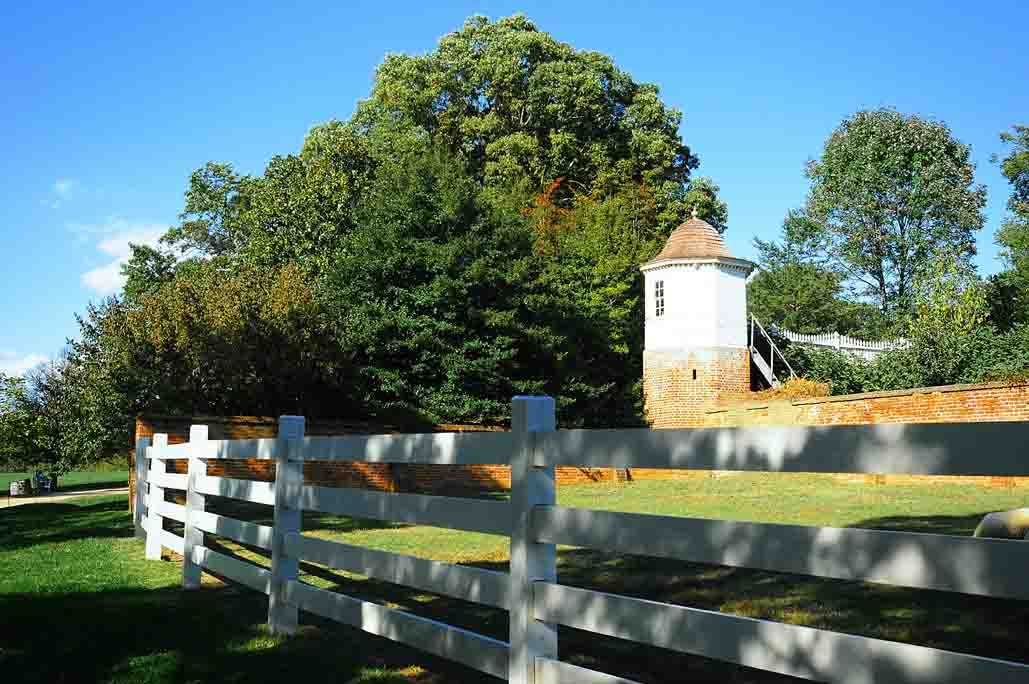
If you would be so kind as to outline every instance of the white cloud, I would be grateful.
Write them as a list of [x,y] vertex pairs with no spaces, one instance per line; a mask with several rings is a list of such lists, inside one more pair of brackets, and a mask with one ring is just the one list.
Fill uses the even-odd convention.
[[68,227],[82,237],[95,241],[95,248],[108,258],[105,263],[82,274],[81,281],[85,287],[101,295],[115,294],[124,286],[125,280],[120,268],[131,258],[130,244],[157,246],[159,239],[168,229],[166,225],[146,223],[134,223],[121,219],[113,219],[103,224],[69,224]]
[[10,376],[20,376],[41,363],[48,361],[48,357],[37,354],[19,354],[0,350],[0,373]]

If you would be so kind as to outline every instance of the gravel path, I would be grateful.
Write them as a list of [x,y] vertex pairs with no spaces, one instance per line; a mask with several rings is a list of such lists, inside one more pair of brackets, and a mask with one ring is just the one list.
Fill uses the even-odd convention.
[[128,487],[122,487],[118,488],[111,488],[62,493],[58,492],[41,496],[23,497],[16,497],[2,496],[2,507],[7,507],[28,504],[65,501],[70,499],[101,495],[124,494],[128,493]]

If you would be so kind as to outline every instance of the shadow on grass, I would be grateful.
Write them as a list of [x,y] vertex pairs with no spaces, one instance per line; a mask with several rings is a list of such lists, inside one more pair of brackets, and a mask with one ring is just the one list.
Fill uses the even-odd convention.
[[268,603],[262,594],[230,588],[216,588],[187,591],[168,588],[153,590],[130,590],[48,596],[30,595],[0,595],[0,660],[5,682],[141,682],[156,684],[184,682],[273,682],[296,681],[325,682],[416,682],[419,678],[374,678],[367,670],[394,672],[428,661],[435,672],[450,672],[456,676],[434,681],[461,681],[464,673],[415,652],[346,628],[332,629],[306,625],[297,639],[276,639],[263,628]]
[[91,503],[50,503],[28,504],[0,509],[0,549],[7,551],[48,543],[53,543],[83,538],[121,538],[133,536],[132,522],[126,515],[126,505],[124,500],[107,500]]
[[[295,680],[354,682],[493,682],[497,681],[409,648],[304,614],[302,638],[282,641],[269,638],[263,627],[267,605],[265,596],[236,588],[214,588],[185,592],[175,589],[102,592],[56,596],[0,595],[0,665],[7,681],[50,682],[94,681],[141,682],[216,681],[265,682]],[[1029,663],[1023,628],[1029,621],[1029,603],[667,560],[569,548],[559,553],[559,580],[563,584],[658,601]],[[784,683],[799,680],[564,628],[560,630],[561,659],[647,684],[687,680],[703,684]],[[301,571],[336,592],[384,603],[496,638],[507,639],[506,612],[378,581],[355,578],[305,563]],[[131,536],[123,502],[105,502],[92,505],[42,504],[13,516],[20,528],[31,528],[61,514],[61,531],[29,536],[31,544],[83,536]],[[892,517],[864,520],[855,527],[964,534],[982,515]],[[318,521],[323,528],[342,533],[385,524],[334,517]],[[434,678],[397,675],[396,670],[417,664],[438,675]],[[378,678],[360,678],[364,667],[394,672]],[[479,567],[506,572],[505,563],[475,563]],[[19,539],[0,528],[0,540]],[[268,516],[268,507],[253,508]],[[12,521],[0,511],[3,524]]]

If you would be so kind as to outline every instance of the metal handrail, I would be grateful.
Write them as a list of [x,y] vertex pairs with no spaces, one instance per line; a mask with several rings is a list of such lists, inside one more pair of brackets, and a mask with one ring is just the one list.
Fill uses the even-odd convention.
[[792,367],[767,332],[758,319],[751,313],[751,346],[756,348],[754,344],[755,335],[754,337],[755,326],[761,333],[768,343],[771,351],[770,357],[770,369],[774,378],[774,358],[777,353],[789,371],[789,377],[793,379],[796,375]]

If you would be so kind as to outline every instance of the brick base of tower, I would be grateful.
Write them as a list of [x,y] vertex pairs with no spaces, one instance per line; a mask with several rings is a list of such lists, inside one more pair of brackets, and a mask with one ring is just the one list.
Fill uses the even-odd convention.
[[750,390],[750,365],[749,350],[744,348],[714,347],[671,352],[644,351],[643,387],[645,411],[649,422],[653,428],[698,427],[704,423],[704,413],[730,397],[737,397]]

